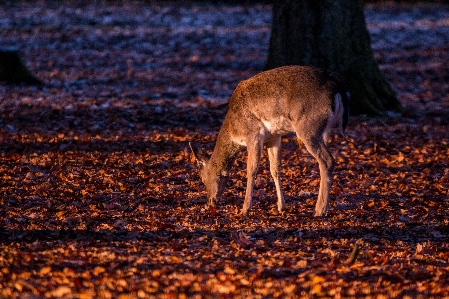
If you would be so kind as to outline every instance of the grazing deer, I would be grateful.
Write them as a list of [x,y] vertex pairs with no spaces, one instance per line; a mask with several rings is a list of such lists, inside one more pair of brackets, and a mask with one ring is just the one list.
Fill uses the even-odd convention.
[[320,173],[320,187],[314,216],[324,216],[327,210],[334,164],[334,160],[326,146],[328,136],[335,128],[342,135],[347,125],[349,112],[349,93],[333,78],[317,68],[302,66],[287,66],[263,72],[247,80],[240,82],[231,97],[227,114],[218,135],[214,150],[210,158],[204,150],[190,146],[199,167],[202,180],[206,188],[209,206],[215,206],[226,185],[227,175],[236,155],[241,148],[246,146],[248,151],[247,172],[247,185],[242,214],[247,214],[251,207],[253,188],[264,143],[267,147],[270,166],[270,171],[275,183],[277,195],[277,207],[280,212],[285,209],[285,204],[280,179],[281,155],[281,136],[293,131],[307,149],[318,161]]

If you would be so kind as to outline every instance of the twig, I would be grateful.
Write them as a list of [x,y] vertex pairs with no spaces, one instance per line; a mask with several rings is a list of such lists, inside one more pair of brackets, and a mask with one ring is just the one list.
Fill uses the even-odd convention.
[[350,265],[354,263],[359,253],[359,246],[356,241],[356,243],[354,245],[352,252],[347,261],[348,265],[349,263]]

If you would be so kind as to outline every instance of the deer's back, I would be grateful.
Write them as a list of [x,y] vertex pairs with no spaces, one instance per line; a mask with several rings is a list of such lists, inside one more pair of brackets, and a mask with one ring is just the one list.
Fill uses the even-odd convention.
[[263,72],[249,79],[240,82],[233,94],[229,106],[229,113],[240,115],[235,117],[255,117],[258,119],[271,119],[282,116],[290,120],[297,120],[305,116],[310,117],[311,114],[318,116],[321,113],[324,117],[330,112],[333,107],[333,96],[342,89],[337,81],[319,69],[311,67],[301,66],[287,66]]

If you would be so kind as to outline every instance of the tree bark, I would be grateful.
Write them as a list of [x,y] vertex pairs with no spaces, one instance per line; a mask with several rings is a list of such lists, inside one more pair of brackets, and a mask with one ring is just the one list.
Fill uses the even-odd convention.
[[370,38],[366,25],[362,0],[322,0],[318,1],[312,0],[295,1],[291,0],[273,1],[273,20],[268,57],[265,69],[269,69],[286,65],[310,65],[322,68],[341,80],[347,87],[351,93],[351,114],[385,115],[389,111],[398,113],[403,109],[393,90],[379,69],[378,64],[373,55]]
[[31,73],[26,67],[23,63],[17,51],[15,50],[4,50],[0,49],[0,81],[10,84],[16,84],[21,83],[31,85],[41,85],[44,83]]

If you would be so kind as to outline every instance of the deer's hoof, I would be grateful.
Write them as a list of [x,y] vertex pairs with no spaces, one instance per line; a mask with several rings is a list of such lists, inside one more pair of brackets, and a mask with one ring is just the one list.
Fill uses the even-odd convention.
[[250,208],[243,208],[241,212],[241,215],[244,216],[248,215]]
[[218,200],[216,199],[208,199],[207,206],[209,206],[216,207],[217,205]]
[[326,211],[315,211],[314,216],[315,217],[325,217],[326,215]]
[[286,210],[286,206],[284,205],[280,206],[278,206],[278,212],[281,213],[285,211]]

